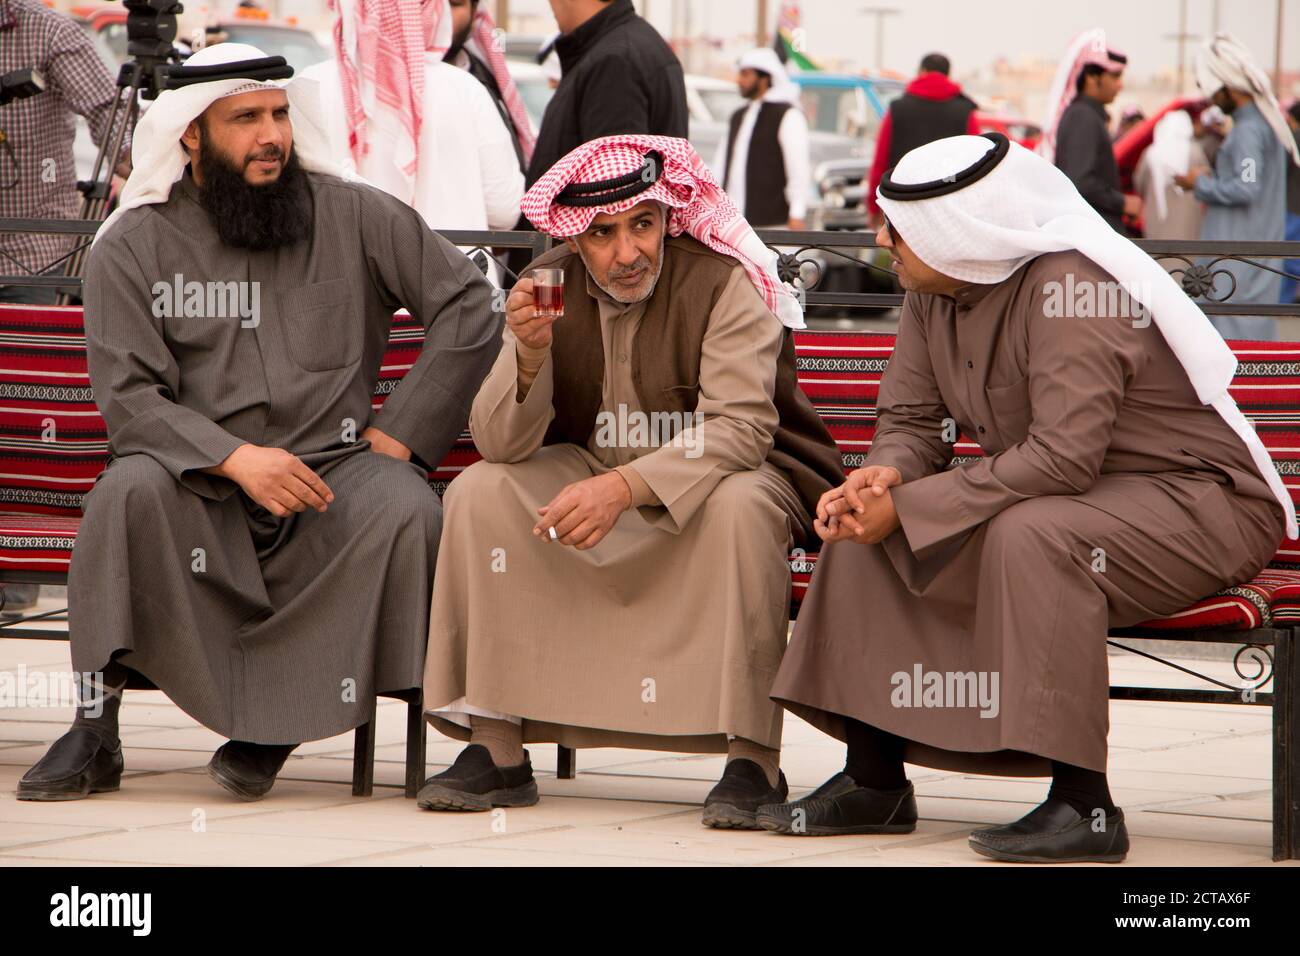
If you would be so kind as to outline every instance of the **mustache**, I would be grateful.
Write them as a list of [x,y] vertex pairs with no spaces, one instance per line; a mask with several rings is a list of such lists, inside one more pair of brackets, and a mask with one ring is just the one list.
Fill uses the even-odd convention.
[[244,165],[256,161],[277,160],[283,162],[285,157],[283,148],[274,144],[267,147],[262,153],[250,155]]
[[643,255],[635,262],[628,266],[617,266],[611,269],[608,275],[608,280],[620,279],[632,275],[641,270],[649,268],[651,264],[648,256]]

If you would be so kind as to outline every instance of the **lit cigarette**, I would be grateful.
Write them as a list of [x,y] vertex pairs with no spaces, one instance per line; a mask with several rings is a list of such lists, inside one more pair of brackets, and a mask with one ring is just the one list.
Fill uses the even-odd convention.
[[548,528],[548,530],[550,539],[554,541],[559,539],[558,538],[554,525]]

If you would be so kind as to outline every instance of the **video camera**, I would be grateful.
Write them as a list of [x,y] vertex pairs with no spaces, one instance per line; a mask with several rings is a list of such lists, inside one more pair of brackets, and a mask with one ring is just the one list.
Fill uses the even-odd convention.
[[183,12],[183,5],[175,0],[122,0],[127,10],[127,54],[132,60],[123,65],[123,76],[119,77],[119,86],[131,85],[127,78],[128,73],[138,73],[135,84],[146,99],[154,99],[165,87],[166,68],[169,61],[176,59],[176,52],[173,44],[178,32],[177,15]]

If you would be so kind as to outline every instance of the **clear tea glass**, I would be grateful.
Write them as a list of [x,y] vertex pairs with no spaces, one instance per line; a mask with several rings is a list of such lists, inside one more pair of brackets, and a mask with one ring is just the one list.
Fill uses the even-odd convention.
[[535,313],[538,317],[561,318],[564,314],[564,271],[560,269],[537,269],[532,272],[533,286],[533,297]]

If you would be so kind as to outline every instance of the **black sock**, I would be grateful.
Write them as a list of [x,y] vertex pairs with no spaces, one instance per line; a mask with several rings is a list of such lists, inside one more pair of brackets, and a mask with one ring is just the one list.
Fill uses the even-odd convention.
[[1108,786],[1107,775],[1103,772],[1092,771],[1084,768],[1052,760],[1053,779],[1048,798],[1056,798],[1066,802],[1085,818],[1091,818],[1098,807],[1108,816],[1115,814],[1116,808],[1112,801]]
[[880,790],[896,790],[907,786],[903,756],[906,741],[902,738],[851,718],[845,718],[846,726],[847,759],[844,772],[862,787]]
[[113,748],[118,745],[118,713],[129,672],[127,667],[112,659],[97,675],[87,674],[81,685],[81,696],[72,727],[86,727],[97,733],[108,747]]

